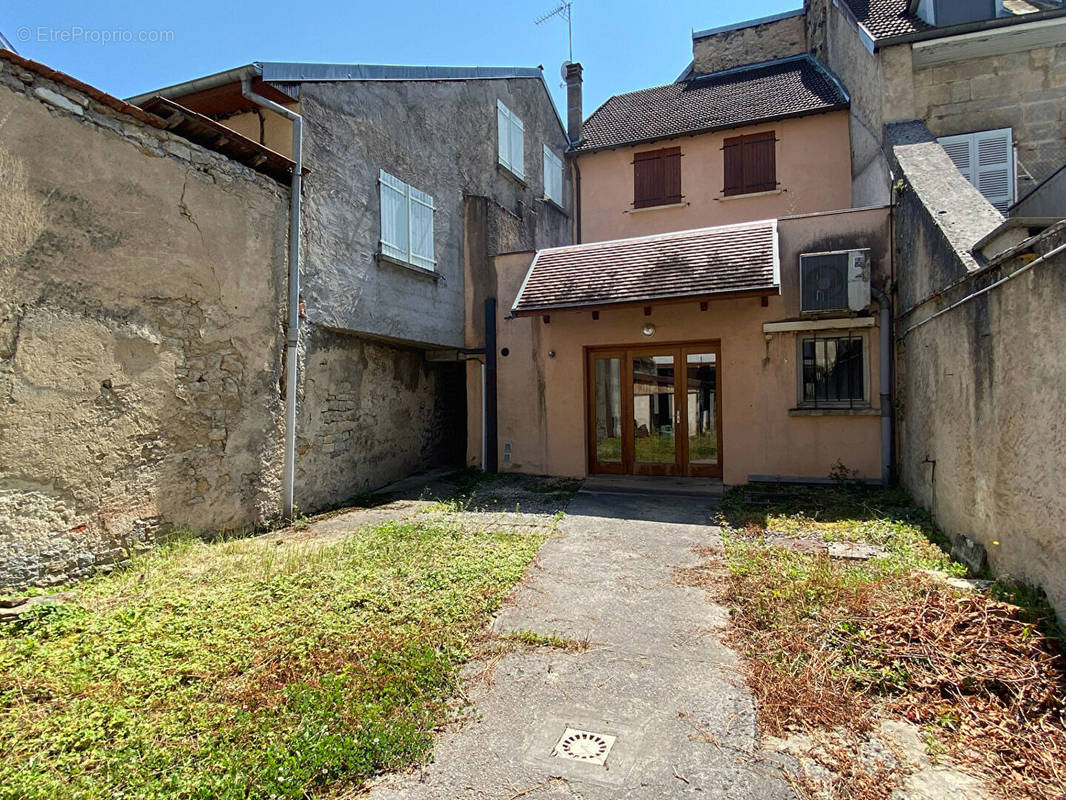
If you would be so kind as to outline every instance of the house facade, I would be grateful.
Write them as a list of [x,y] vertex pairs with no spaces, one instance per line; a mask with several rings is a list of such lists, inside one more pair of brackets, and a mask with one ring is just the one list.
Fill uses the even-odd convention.
[[571,243],[572,181],[563,163],[569,142],[539,68],[398,67],[344,64],[263,63],[143,94],[131,100],[148,108],[160,97],[200,113],[279,152],[291,152],[292,123],[273,111],[257,107],[242,95],[241,81],[302,117],[304,178],[301,229],[301,329],[295,469],[295,503],[302,509],[322,508],[428,467],[462,463],[466,420],[465,354],[468,327],[483,329],[482,304],[468,320],[468,297],[484,294],[490,260],[495,254]]
[[[500,301],[510,309],[497,332],[497,456],[499,469],[567,475],[624,474],[711,478],[738,485],[753,480],[827,480],[831,473],[882,481],[888,446],[884,433],[883,327],[877,295],[888,286],[891,261],[887,208],[852,209],[848,93],[842,84],[799,44],[768,51],[773,58],[756,63],[699,61],[708,36],[700,36],[695,63],[676,83],[613,97],[569,134],[577,191],[575,230],[579,244],[502,257],[495,261]],[[476,464],[484,443],[475,424],[468,425],[468,460]],[[580,107],[580,68],[569,75],[570,108]],[[711,34],[728,39],[737,28]],[[478,376],[467,373],[471,392]]]

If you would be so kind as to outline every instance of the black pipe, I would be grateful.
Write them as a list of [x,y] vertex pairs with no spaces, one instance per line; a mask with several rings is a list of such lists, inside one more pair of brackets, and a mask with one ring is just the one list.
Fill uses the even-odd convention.
[[485,428],[485,462],[482,469],[487,473],[496,473],[498,469],[497,395],[497,364],[496,325],[497,302],[495,296],[485,300],[485,382],[484,386]]

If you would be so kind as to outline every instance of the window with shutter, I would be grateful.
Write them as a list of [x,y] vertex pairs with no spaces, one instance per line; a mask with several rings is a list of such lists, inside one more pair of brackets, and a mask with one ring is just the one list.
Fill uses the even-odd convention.
[[679,203],[683,198],[681,191],[681,148],[675,147],[634,154],[634,208],[642,208]]
[[524,179],[524,126],[521,120],[498,99],[497,104],[498,136],[498,155],[499,163],[520,179]]
[[776,190],[778,183],[776,177],[776,136],[774,131],[728,138],[723,141],[724,181],[723,193],[728,196]]
[[381,253],[390,258],[428,270],[435,270],[433,227],[434,201],[432,197],[381,170],[379,174],[381,205]]
[[561,207],[563,206],[563,162],[544,144],[543,149],[544,196]]
[[1013,148],[1012,129],[1006,128],[938,138],[939,142],[959,170],[998,210],[1005,213],[1015,200],[1015,169]]

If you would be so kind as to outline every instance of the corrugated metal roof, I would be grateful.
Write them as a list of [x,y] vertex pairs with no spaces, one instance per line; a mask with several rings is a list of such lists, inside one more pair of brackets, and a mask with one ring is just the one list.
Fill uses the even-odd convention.
[[583,152],[719,129],[737,127],[762,121],[822,112],[849,106],[848,94],[819,62],[807,54],[687,78],[683,81],[612,97],[585,121],[582,130],[582,142],[574,150]]
[[515,314],[532,314],[558,310],[590,308],[662,300],[777,291],[780,281],[776,219],[541,250],[536,255],[513,307]]

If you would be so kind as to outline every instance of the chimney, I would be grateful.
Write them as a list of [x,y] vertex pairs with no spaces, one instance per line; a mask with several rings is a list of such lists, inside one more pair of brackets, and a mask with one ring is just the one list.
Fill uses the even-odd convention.
[[567,135],[572,145],[576,145],[580,141],[583,120],[582,99],[582,67],[580,63],[567,63],[565,73],[565,80],[567,91]]

